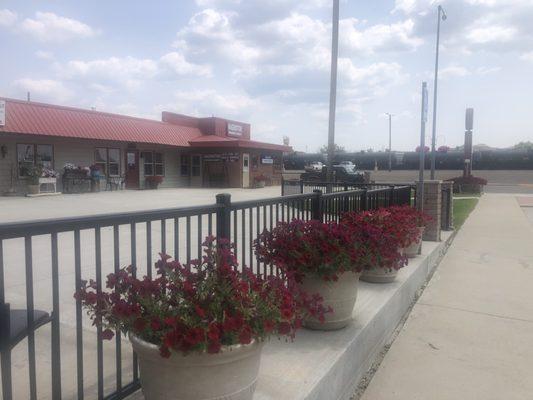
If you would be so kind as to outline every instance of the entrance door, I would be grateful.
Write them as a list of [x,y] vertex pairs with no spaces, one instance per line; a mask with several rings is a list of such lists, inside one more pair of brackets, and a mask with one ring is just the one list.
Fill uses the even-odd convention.
[[250,176],[249,172],[250,168],[250,157],[248,153],[243,153],[242,180],[243,178],[242,187],[247,189],[250,185]]
[[139,152],[136,150],[128,150],[126,153],[126,164],[125,185],[126,189],[139,189]]
[[200,155],[191,155],[191,187],[202,187],[202,159]]

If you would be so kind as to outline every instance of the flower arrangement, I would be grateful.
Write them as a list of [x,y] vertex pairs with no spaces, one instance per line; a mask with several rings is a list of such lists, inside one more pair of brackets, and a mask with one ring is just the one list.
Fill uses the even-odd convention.
[[365,269],[375,267],[379,267],[388,270],[398,270],[407,264],[407,258],[402,253],[401,249],[407,245],[411,239],[409,228],[403,225],[403,214],[396,212],[392,212],[386,208],[382,208],[374,211],[356,212],[352,212],[344,214],[340,224],[351,238],[352,245],[358,249],[358,256]]
[[56,171],[50,168],[46,167],[45,166],[42,170],[42,172],[41,176],[45,178],[57,178],[59,175],[60,174]]
[[38,164],[36,165],[32,165],[26,168],[26,176],[28,176],[30,185],[39,185],[39,180],[43,175],[43,169],[42,165]]
[[152,189],[157,189],[157,188],[163,181],[163,176],[157,175],[154,175],[150,176],[146,176],[145,178],[147,186]]
[[260,261],[276,265],[299,283],[308,274],[317,275],[326,280],[337,280],[339,275],[347,271],[359,272],[362,267],[358,262],[359,254],[359,248],[350,245],[350,238],[343,227],[335,223],[324,223],[315,220],[305,221],[295,219],[288,223],[282,223],[270,231],[264,231],[255,242],[255,249]]
[[270,178],[263,174],[259,174],[254,177],[254,181],[257,182],[265,182],[269,180],[269,179]]
[[391,227],[394,227],[394,231],[397,236],[398,241],[403,247],[407,247],[414,242],[419,240],[419,228],[424,227],[431,221],[431,217],[425,213],[420,211],[416,208],[406,205],[402,206],[391,206],[386,209],[390,214],[390,222]]
[[227,346],[250,343],[254,340],[262,341],[271,335],[287,336],[292,339],[306,311],[320,313],[320,299],[297,293],[286,279],[272,276],[261,278],[245,267],[241,273],[231,246],[225,241],[216,241],[214,237],[208,237],[204,243],[204,255],[202,260],[197,260],[188,265],[183,265],[164,254],[157,263],[157,277],[153,279],[146,277],[139,279],[134,277],[129,267],[107,277],[107,287],[111,291],[96,293],[96,282],[86,283],[74,296],[81,300],[95,324],[103,328],[103,338],[110,339],[113,335],[113,329],[129,333],[158,346],[162,357],[169,357],[172,352],[182,352],[219,353]]
[[64,168],[63,166],[64,174],[65,175],[74,175],[84,177],[90,176],[91,172],[91,171],[90,167],[77,166],[71,163],[65,163]]

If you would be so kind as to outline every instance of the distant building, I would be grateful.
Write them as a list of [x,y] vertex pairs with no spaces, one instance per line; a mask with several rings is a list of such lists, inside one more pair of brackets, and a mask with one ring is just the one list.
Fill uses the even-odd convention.
[[291,151],[289,146],[266,143],[250,140],[250,124],[214,117],[199,118],[167,112],[162,112],[162,121],[151,120],[76,108],[4,98],[0,98],[0,105],[5,106],[4,116],[0,120],[0,193],[9,188],[13,169],[18,191],[23,192],[26,184],[28,167],[37,164],[52,168],[61,173],[64,165],[68,163],[85,167],[93,165],[98,166],[104,180],[122,178],[127,189],[143,188],[147,176],[162,176],[161,187],[249,187],[253,185],[255,176],[264,175],[270,184],[280,184],[283,153]]

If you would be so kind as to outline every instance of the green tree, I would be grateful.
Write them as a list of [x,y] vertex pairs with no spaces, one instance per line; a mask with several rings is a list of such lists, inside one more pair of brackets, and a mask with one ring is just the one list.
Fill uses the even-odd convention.
[[518,150],[533,150],[533,142],[529,141],[522,142],[518,142],[520,143],[514,145],[513,148],[513,149]]
[[[334,147],[334,151],[336,154],[339,153],[345,153],[346,151],[344,147],[337,144],[335,144]],[[322,154],[327,154],[328,152],[328,147],[326,144],[319,149],[319,152]]]

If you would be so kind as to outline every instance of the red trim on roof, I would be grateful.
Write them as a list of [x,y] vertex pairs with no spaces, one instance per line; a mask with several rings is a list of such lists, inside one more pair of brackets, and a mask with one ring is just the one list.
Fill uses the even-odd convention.
[[0,126],[0,132],[73,138],[156,144],[185,147],[189,147],[188,141],[203,134],[198,128],[178,125],[147,119],[62,106],[4,98],[0,99],[6,101],[6,126]]
[[291,152],[292,150],[291,146],[280,145],[249,140],[224,137],[214,135],[206,135],[190,140],[189,143],[192,147],[231,147],[238,148],[259,149],[272,150],[286,152]]

